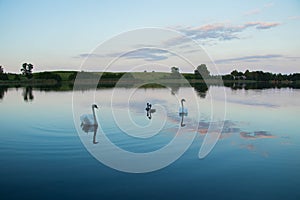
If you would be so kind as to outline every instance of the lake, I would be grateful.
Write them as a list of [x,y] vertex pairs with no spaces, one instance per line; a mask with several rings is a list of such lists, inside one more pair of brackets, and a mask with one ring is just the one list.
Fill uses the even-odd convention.
[[[156,199],[160,198],[167,199],[300,199],[300,143],[299,124],[300,102],[300,90],[288,88],[252,89],[232,89],[228,87],[211,86],[207,89],[183,87],[171,88],[103,88],[95,90],[56,91],[27,88],[5,88],[0,91],[0,119],[1,123],[0,142],[0,189],[1,199],[81,199],[85,198],[94,199]],[[222,127],[218,141],[203,158],[199,159],[199,152],[207,135],[215,133],[214,125],[219,123]],[[80,115],[92,113],[91,106],[94,102],[100,107],[95,111],[99,126],[96,130],[92,127],[84,128],[81,124]],[[187,115],[179,115],[178,110],[182,98],[186,99],[183,105],[189,110]],[[145,111],[147,101],[152,104],[152,113]]]

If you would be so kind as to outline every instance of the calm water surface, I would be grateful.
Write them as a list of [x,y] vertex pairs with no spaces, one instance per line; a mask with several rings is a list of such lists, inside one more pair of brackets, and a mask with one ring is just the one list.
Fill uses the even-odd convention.
[[[0,120],[1,124],[0,139],[0,191],[1,199],[81,199],[85,198],[94,199],[120,198],[125,199],[155,199],[159,198],[174,199],[300,199],[300,157],[300,134],[299,130],[300,90],[294,89],[236,90],[220,87],[210,87],[206,95],[195,93],[197,102],[191,101],[190,88],[179,88],[175,93],[165,88],[135,89],[126,88],[98,89],[96,93],[92,91],[76,91],[74,96],[84,96],[76,106],[77,114],[91,113],[90,104],[95,101],[100,107],[97,116],[102,125],[94,139],[93,132],[75,129],[81,125],[78,117],[73,120],[72,99],[72,92],[39,91],[35,90],[29,92],[22,88],[16,89],[10,88],[0,96]],[[153,172],[140,174],[124,173],[108,167],[100,162],[84,147],[88,144],[97,147],[93,140],[100,141],[103,131],[113,143],[126,150],[139,153],[153,151],[161,148],[174,137],[174,132],[180,125],[181,119],[178,115],[179,102],[180,98],[185,98],[189,114],[184,120],[187,128],[186,134],[190,134],[188,126],[196,121],[199,125],[196,136],[191,146],[178,160],[165,168]],[[226,95],[226,117],[221,112],[216,118],[223,122],[224,126],[220,139],[210,154],[202,160],[198,158],[199,150],[211,121],[212,105],[217,112],[225,101],[225,97],[221,94],[225,90]],[[150,121],[146,116],[145,106],[149,100],[156,109]],[[196,118],[198,102],[200,109],[200,118]],[[159,133],[153,131],[156,127],[162,127]],[[116,116],[111,116],[111,105]],[[210,99],[212,93],[217,94],[214,99]],[[134,135],[119,134],[125,131]],[[125,98],[126,94],[130,96],[129,100]],[[139,139],[134,134],[141,134]],[[112,102],[111,95],[115,95]],[[135,123],[136,127],[129,124]],[[94,95],[94,99],[88,98]],[[141,131],[143,127],[149,127]]]

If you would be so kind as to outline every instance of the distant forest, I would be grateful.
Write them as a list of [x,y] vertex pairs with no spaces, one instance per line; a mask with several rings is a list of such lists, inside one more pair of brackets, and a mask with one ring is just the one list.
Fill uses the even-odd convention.
[[258,71],[251,71],[247,70],[243,73],[236,70],[235,70],[230,73],[232,74],[223,75],[222,78],[224,80],[244,80],[263,81],[295,81],[300,80],[300,73],[286,74],[282,74],[280,73],[276,74],[268,72]]
[[[143,72],[135,72],[137,73],[142,74],[140,73],[149,74],[154,73],[159,74],[163,74],[163,76],[157,76],[164,79],[176,79],[184,77],[186,79],[195,81],[219,79],[221,78],[226,82],[261,81],[266,81],[274,83],[281,82],[300,82],[300,73],[287,74],[275,73],[259,71],[251,71],[247,70],[244,72],[233,70],[230,74],[220,75],[211,75],[205,64],[201,64],[195,69],[193,73],[180,73],[180,69],[175,66],[171,68],[170,73],[156,72],[155,71],[149,72],[145,71]],[[4,68],[0,65],[0,84],[11,83],[40,83],[44,81],[59,83],[62,82],[74,82],[74,81],[79,73],[81,77],[88,79],[91,78],[98,78],[101,74],[101,80],[109,80],[116,81],[120,79],[123,75],[129,73],[123,72],[99,72],[57,71],[39,72],[33,73],[34,66],[29,63],[23,63],[20,70],[22,74],[10,73],[5,73]],[[139,75],[140,79],[144,76]],[[134,79],[133,75],[131,79]]]

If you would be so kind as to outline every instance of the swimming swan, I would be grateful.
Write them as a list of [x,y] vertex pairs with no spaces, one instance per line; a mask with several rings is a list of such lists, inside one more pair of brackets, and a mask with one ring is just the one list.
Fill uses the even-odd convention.
[[145,110],[147,111],[147,116],[150,120],[152,117],[152,115],[151,114],[156,112],[156,109],[153,109],[151,104],[149,103],[147,103],[147,106]]
[[85,114],[81,116],[80,115],[80,119],[83,125],[88,126],[98,125],[97,118],[96,120],[95,110],[93,109],[97,108],[98,110],[98,106],[95,104],[93,104],[92,107],[92,113],[94,114]]
[[188,112],[187,108],[184,108],[183,102],[185,102],[185,99],[181,99],[181,107],[179,107],[179,115],[187,115],[188,113]]

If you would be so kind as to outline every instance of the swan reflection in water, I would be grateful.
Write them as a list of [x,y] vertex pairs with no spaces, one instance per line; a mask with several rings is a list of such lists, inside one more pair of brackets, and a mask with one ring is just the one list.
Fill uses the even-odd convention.
[[184,116],[187,116],[187,113],[179,113],[179,115],[181,118],[181,124],[180,122],[181,127],[183,127],[187,125],[185,124],[184,123]]
[[153,109],[151,104],[149,103],[146,104],[146,109],[145,110],[147,111],[146,115],[148,118],[149,119],[153,118],[152,117],[152,113],[155,113],[156,111],[156,109]]
[[92,113],[94,114],[85,114],[80,116],[81,123],[81,127],[83,131],[87,133],[90,132],[94,132],[93,139],[93,143],[95,144],[99,143],[96,140],[96,136],[98,128],[98,124],[97,119],[95,113],[95,108],[98,109],[98,106],[95,104],[93,104],[92,107]]
[[184,127],[185,126],[184,121],[184,116],[187,116],[188,114],[188,109],[184,107],[183,101],[184,103],[185,101],[185,99],[181,99],[181,107],[179,107],[179,115],[181,118],[181,124],[180,122],[181,127]]

